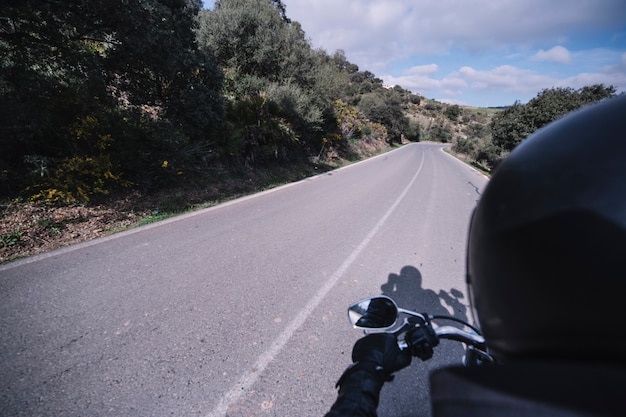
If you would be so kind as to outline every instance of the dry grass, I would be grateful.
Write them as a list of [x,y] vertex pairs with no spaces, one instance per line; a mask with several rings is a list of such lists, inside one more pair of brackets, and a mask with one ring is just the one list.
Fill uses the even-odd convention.
[[[82,205],[50,206],[17,200],[6,202],[0,206],[0,263],[49,251],[58,248],[102,237],[110,234],[200,208],[208,207],[228,200],[321,173],[349,163],[338,157],[333,159],[295,166],[258,170],[242,170],[232,173],[223,173],[205,184],[197,184],[163,190],[155,193],[144,193],[135,191],[109,199],[99,204]],[[381,148],[368,148],[359,156],[364,158],[385,151]]]

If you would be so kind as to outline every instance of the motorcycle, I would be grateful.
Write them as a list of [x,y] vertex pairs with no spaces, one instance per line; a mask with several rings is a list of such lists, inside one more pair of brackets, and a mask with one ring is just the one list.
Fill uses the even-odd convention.
[[[494,358],[488,351],[484,338],[478,328],[464,321],[452,316],[440,315],[432,315],[425,313],[419,313],[399,307],[394,300],[386,296],[374,296],[359,301],[348,307],[348,319],[354,328],[362,330],[366,333],[377,332],[387,332],[397,337],[400,350],[409,349],[412,355],[425,361],[431,358],[436,347],[441,339],[447,339],[463,343],[465,347],[465,354],[463,360],[464,366],[473,366],[494,363]],[[460,324],[461,328],[450,325],[440,325],[436,321],[448,321]]]
[[[472,415],[499,415],[533,417],[538,415],[566,417],[597,416],[625,416],[626,406],[623,400],[624,369],[610,363],[577,361],[556,358],[519,360],[502,363],[501,359],[497,360],[487,347],[485,339],[478,328],[460,319],[450,316],[419,313],[398,307],[394,300],[386,296],[375,296],[354,303],[348,309],[348,318],[353,327],[368,332],[387,332],[397,337],[399,349],[410,349],[411,354],[423,360],[431,359],[434,349],[443,338],[463,343],[466,348],[462,366],[443,367],[430,374],[430,395],[433,414],[438,416],[457,417]],[[452,322],[461,326],[440,325],[439,322]],[[479,366],[495,363],[497,366]]]

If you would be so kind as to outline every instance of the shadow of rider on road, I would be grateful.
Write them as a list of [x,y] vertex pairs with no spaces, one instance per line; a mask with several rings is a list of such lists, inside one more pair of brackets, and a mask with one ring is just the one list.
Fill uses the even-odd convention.
[[416,267],[412,266],[404,266],[401,270],[399,275],[394,273],[389,274],[387,283],[383,284],[381,287],[382,294],[394,299],[400,307],[419,312],[427,312],[433,315],[451,315],[462,320],[467,321],[467,308],[461,301],[464,297],[463,293],[457,289],[451,289],[449,292],[441,290],[437,293],[433,290],[422,288],[422,275]]

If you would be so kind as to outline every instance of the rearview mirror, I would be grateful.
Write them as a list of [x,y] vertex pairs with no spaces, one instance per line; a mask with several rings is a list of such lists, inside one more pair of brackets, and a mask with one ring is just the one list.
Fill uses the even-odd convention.
[[359,301],[350,306],[348,310],[348,315],[350,323],[356,328],[361,329],[378,329],[383,330],[393,327],[397,320],[398,314],[398,308],[395,302],[390,298],[386,296],[376,296]]

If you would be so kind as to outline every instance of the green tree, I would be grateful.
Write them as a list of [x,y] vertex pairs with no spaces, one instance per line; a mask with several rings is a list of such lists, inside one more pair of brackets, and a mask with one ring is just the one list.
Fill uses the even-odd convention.
[[534,127],[527,118],[526,113],[526,108],[523,104],[516,102],[499,113],[493,118],[490,124],[490,128],[492,136],[492,142],[495,147],[510,152],[513,148],[534,131]]
[[337,52],[331,57],[323,50],[314,51],[316,60],[311,73],[313,81],[310,92],[317,105],[322,111],[326,118],[332,118],[333,108],[332,103],[336,100],[346,99],[350,86],[349,71],[355,67],[346,60],[342,50]]
[[274,160],[288,159],[296,153],[306,151],[308,144],[324,124],[322,115],[329,113],[332,91],[336,89],[333,84],[337,77],[333,74],[331,65],[322,66],[320,55],[312,50],[300,25],[287,18],[284,5],[280,1],[260,0],[218,0],[212,10],[204,10],[199,17],[200,25],[197,36],[201,50],[214,59],[223,70],[226,78],[226,94],[229,98],[228,117],[232,134],[226,135],[220,143],[223,154],[231,155],[247,164],[268,162],[273,156]]
[[461,110],[459,106],[455,104],[456,105],[453,105],[447,106],[445,110],[444,109],[444,114],[452,121],[457,121],[458,118],[461,114]]
[[[381,124],[386,127],[390,143],[396,142],[400,143],[402,135],[409,131],[409,121],[404,112],[402,105],[403,103],[402,98],[395,90],[389,90],[381,89],[374,92],[366,93],[362,95],[358,104],[358,108],[371,120]],[[412,132],[410,136],[414,136]]]
[[[195,141],[201,141],[221,122],[220,72],[197,51],[193,29],[200,2],[196,0],[148,0],[141,2],[118,0],[46,1],[24,0],[9,2],[0,21],[0,125],[2,147],[8,151],[0,157],[6,186],[1,191],[12,193],[29,184],[36,185],[32,189],[64,191],[70,201],[80,195],[105,194],[116,184],[127,184],[129,179],[139,183],[152,176],[148,171],[161,166],[164,161]],[[74,181],[70,176],[87,170],[92,172]],[[67,189],[67,183],[83,189]],[[27,175],[34,171],[40,174],[35,178]]]
[[[309,76],[313,63],[311,48],[299,23],[290,21],[285,14],[285,7],[280,1],[258,0],[219,0],[215,2],[213,10],[204,10],[200,15],[200,25],[197,36],[200,47],[207,55],[212,57],[223,69],[232,82],[244,81],[248,78],[256,78],[260,89],[269,82],[281,82],[289,79],[301,85],[309,83]],[[247,93],[251,90],[233,85],[230,91]]]
[[104,31],[95,25],[89,27],[81,15],[90,14],[82,2],[25,1],[10,1],[3,9],[0,21],[0,110],[0,139],[3,150],[0,161],[4,175],[3,192],[14,193],[34,180],[38,181],[46,178],[57,162],[72,155],[79,148],[87,150],[104,146],[98,135],[89,138],[81,131],[78,137],[71,135],[72,127],[87,115],[104,112],[113,101],[106,93],[106,84],[100,75],[102,57],[110,48],[109,44],[100,41],[105,40]]
[[615,87],[599,84],[584,87],[577,90],[570,88],[560,88],[544,89],[526,104],[517,102],[499,112],[494,116],[489,124],[491,139],[480,140],[480,137],[486,138],[487,135],[474,132],[472,136],[477,136],[477,146],[474,153],[476,162],[486,165],[489,169],[494,169],[514,148],[526,138],[545,125],[585,105],[614,96],[616,92]]
[[583,87],[577,91],[571,88],[556,88],[543,90],[534,98],[524,105],[516,103],[494,117],[490,125],[493,143],[496,147],[505,152],[509,152],[523,140],[538,129],[570,112],[583,106],[615,95],[616,89],[612,86],[606,87],[602,84]]

